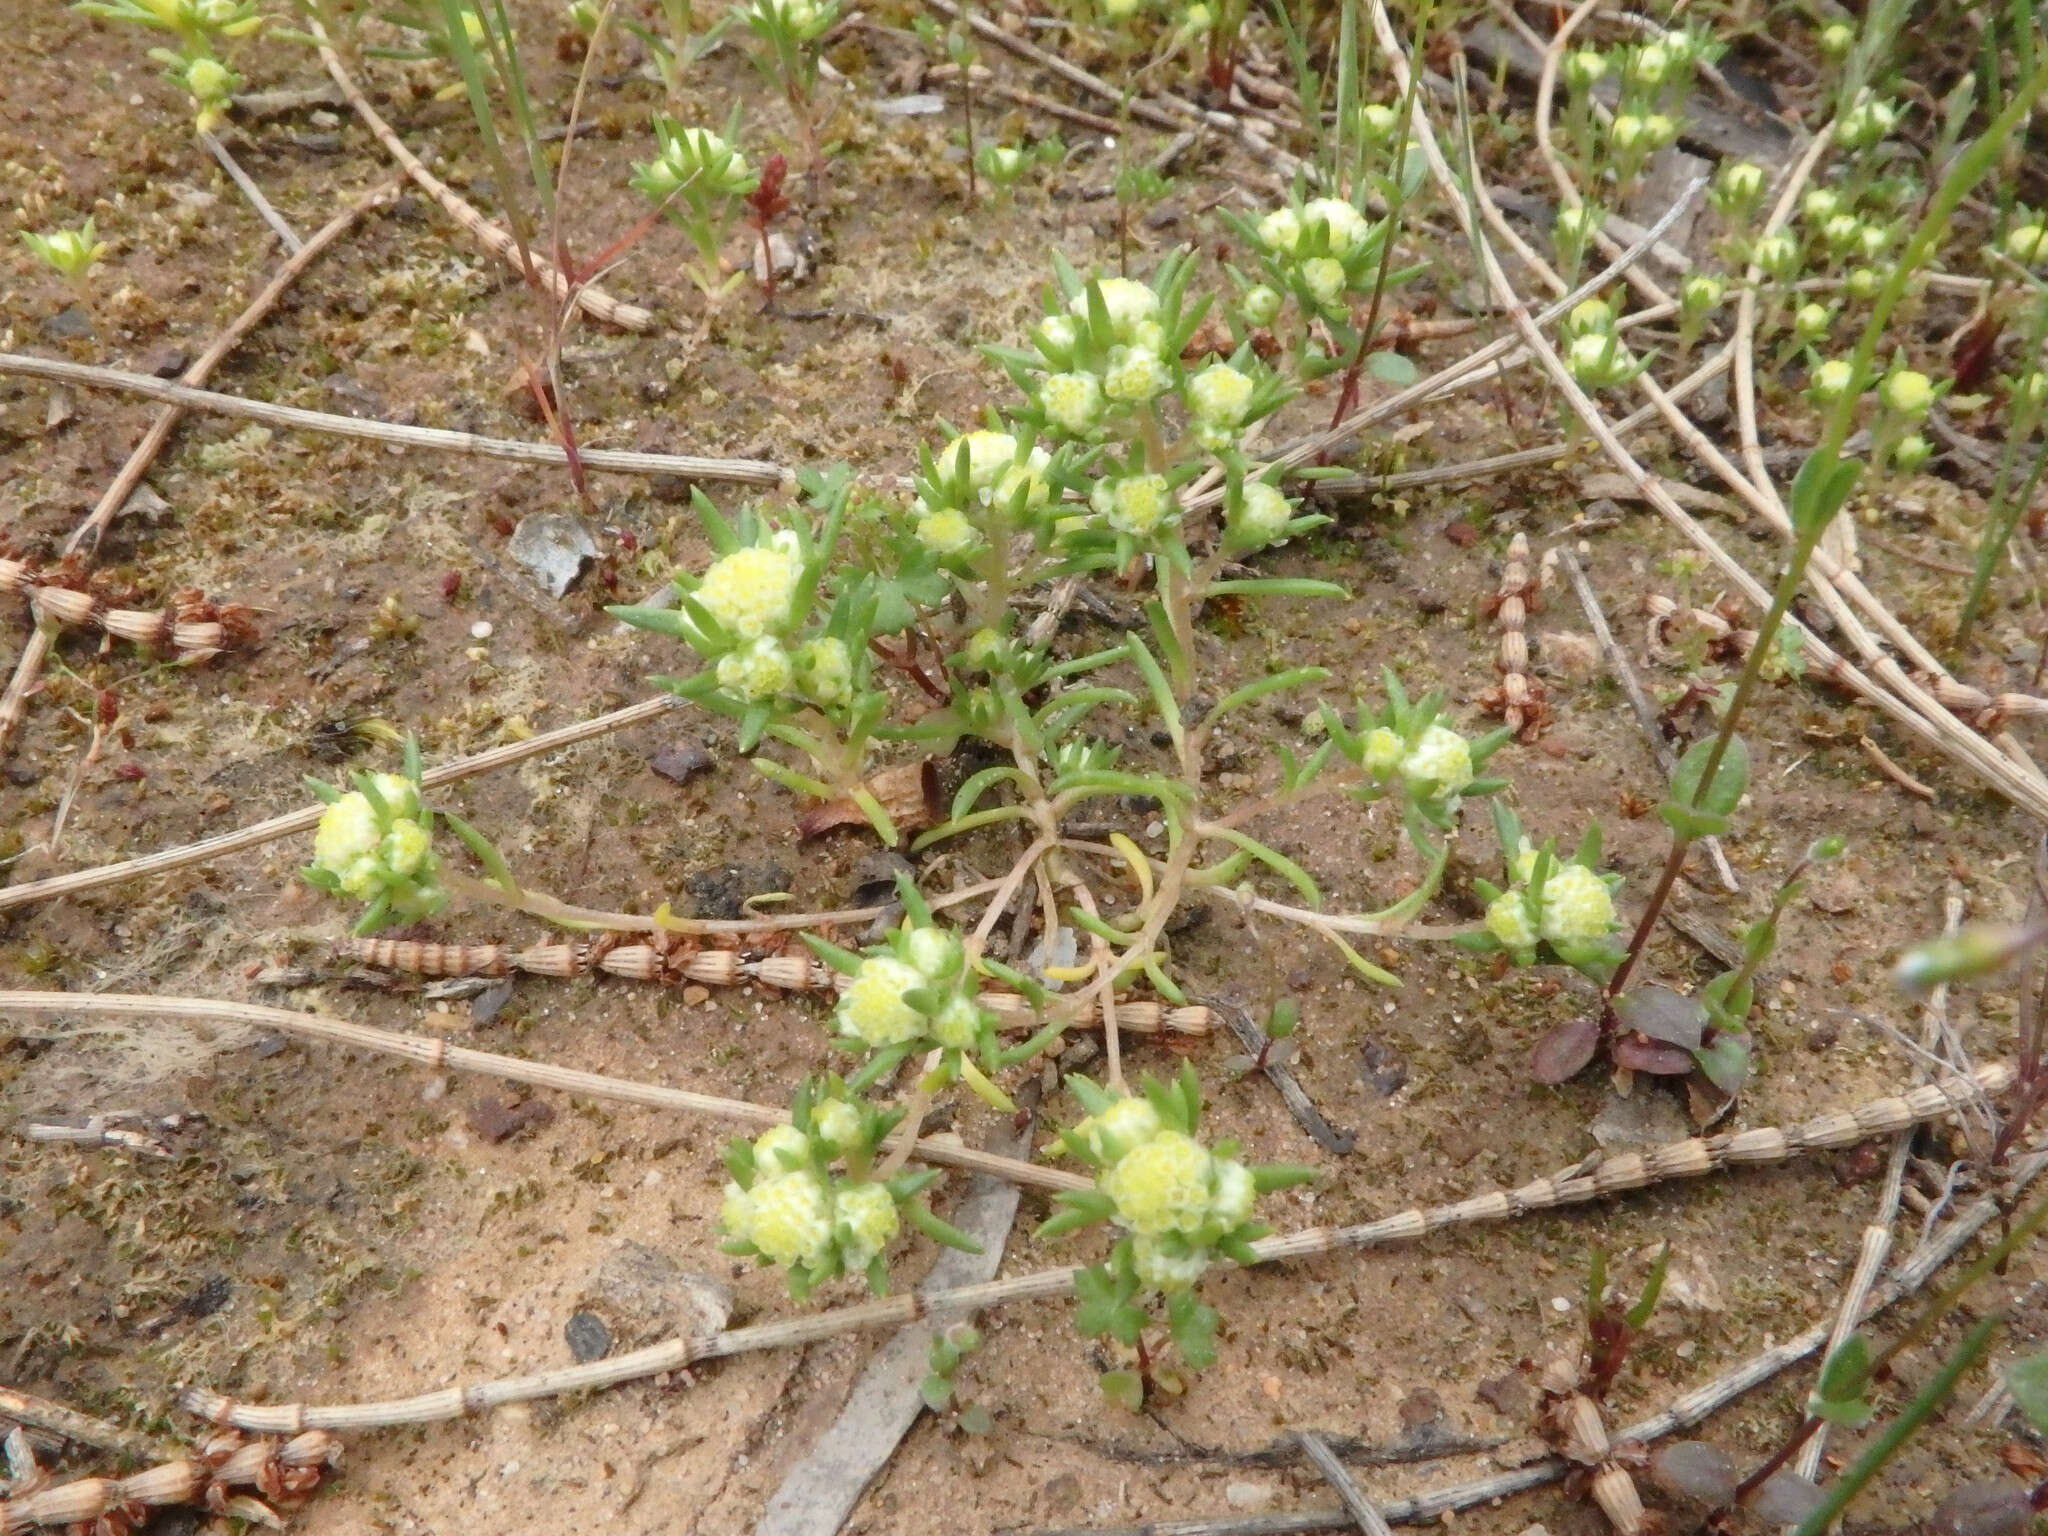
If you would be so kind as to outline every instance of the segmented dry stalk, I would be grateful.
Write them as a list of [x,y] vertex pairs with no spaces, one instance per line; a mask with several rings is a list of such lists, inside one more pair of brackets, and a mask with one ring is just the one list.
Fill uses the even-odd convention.
[[1943,706],[1955,712],[1980,731],[1988,733],[1999,730],[2009,719],[2048,716],[2048,699],[2007,691],[1996,695],[1948,677],[1919,671],[1913,677]]
[[[503,944],[465,945],[371,938],[350,939],[339,946],[343,954],[361,964],[383,970],[432,977],[498,977],[517,972],[559,978],[601,973],[637,981],[728,986],[756,983],[782,991],[842,990],[851,980],[807,955],[790,953],[749,958],[736,949],[700,948],[675,935],[655,934],[650,942],[620,943],[613,936],[517,948]],[[1120,1000],[1115,1004],[1118,1027],[1139,1032],[1197,1036],[1210,1032],[1214,1016],[1206,1006],[1173,1007],[1153,1000]],[[1004,1029],[1032,1026],[1037,1019],[1028,1001],[1015,993],[984,990],[976,1000],[998,1015]],[[1077,1027],[1101,1027],[1101,1007],[1092,1006],[1072,1023]]]
[[[293,1507],[310,1496],[328,1470],[338,1466],[342,1447],[333,1433],[311,1429],[287,1441],[273,1438],[249,1440],[234,1432],[212,1436],[194,1455],[120,1479],[88,1478],[0,1501],[0,1534],[15,1536],[41,1526],[65,1526],[96,1536],[123,1536],[148,1521],[152,1509],[189,1505],[271,1527],[279,1524],[274,1506]],[[16,1484],[41,1482],[39,1474],[17,1468]],[[233,1490],[254,1489],[260,1498]]]
[[111,607],[72,571],[45,572],[33,562],[0,556],[0,592],[25,595],[36,620],[64,627],[89,627],[129,642],[174,655],[183,662],[201,662],[225,650],[252,646],[258,636],[252,609],[239,605],[216,606],[194,588],[176,592],[170,607],[157,612]]
[[1538,575],[1530,570],[1527,534],[1517,531],[1510,544],[1499,588],[1486,607],[1501,629],[1499,662],[1500,684],[1481,695],[1481,705],[1489,714],[1498,715],[1524,745],[1535,742],[1548,722],[1549,710],[1543,685],[1528,674],[1530,661],[1525,629],[1528,616],[1536,608],[1541,587],[1547,585],[1555,564],[1555,551],[1546,552]]
[[[179,1399],[185,1410],[215,1422],[261,1433],[289,1433],[313,1426],[341,1430],[451,1419],[534,1398],[605,1387],[685,1368],[696,1361],[807,1344],[859,1329],[899,1326],[922,1319],[954,1321],[1005,1303],[1068,1295],[1081,1268],[1071,1265],[982,1284],[900,1295],[803,1317],[691,1338],[677,1338],[590,1364],[386,1401],[341,1405],[246,1405],[204,1388],[189,1388]],[[1766,1128],[1691,1139],[1612,1159],[1589,1170],[1580,1164],[1512,1191],[1497,1190],[1449,1205],[1411,1210],[1358,1226],[1311,1229],[1261,1240],[1252,1246],[1259,1263],[1406,1242],[1452,1227],[1507,1219],[1641,1188],[1665,1179],[1697,1177],[1724,1167],[1769,1165],[1806,1152],[1848,1145],[1952,1113],[1967,1103],[2010,1087],[2016,1071],[2002,1063],[1810,1120],[1790,1129]],[[0,994],[1,1010],[24,994]],[[86,994],[77,1000],[92,1004],[102,995]],[[1822,1327],[1806,1351],[1826,1336]]]

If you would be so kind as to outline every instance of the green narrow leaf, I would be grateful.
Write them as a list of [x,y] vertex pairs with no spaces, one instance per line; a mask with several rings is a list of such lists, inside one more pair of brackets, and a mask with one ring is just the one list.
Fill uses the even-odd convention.
[[1632,1330],[1640,1330],[1648,1320],[1659,1300],[1666,1277],[1671,1249],[1669,1241],[1660,1245],[1659,1253],[1645,1282],[1644,1288],[1635,1304],[1626,1315],[1626,1322]]

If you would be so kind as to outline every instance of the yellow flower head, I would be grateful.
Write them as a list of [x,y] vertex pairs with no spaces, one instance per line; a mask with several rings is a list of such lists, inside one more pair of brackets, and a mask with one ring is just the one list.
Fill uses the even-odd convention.
[[1434,794],[1453,794],[1462,790],[1475,777],[1469,744],[1456,732],[1434,723],[1426,729],[1403,763],[1403,775],[1413,786]]
[[915,1039],[925,1032],[924,1017],[904,999],[904,993],[924,985],[926,979],[909,965],[888,955],[867,957],[839,1001],[837,1017],[841,1032],[878,1049]]
[[795,534],[785,531],[764,544],[738,550],[721,558],[708,569],[692,597],[731,637],[749,642],[785,629],[793,619],[791,608],[802,573]]
[[1210,1216],[1212,1156],[1192,1138],[1178,1131],[1163,1129],[1125,1155],[1099,1179],[1099,1188],[1116,1204],[1118,1221],[1136,1233],[1158,1236],[1170,1231],[1196,1232]]
[[1487,908],[1484,919],[1487,930],[1505,947],[1512,950],[1525,950],[1534,947],[1538,937],[1537,927],[1530,914],[1527,898],[1519,889],[1501,893]]
[[856,1274],[866,1269],[872,1260],[882,1252],[900,1229],[900,1218],[895,1200],[884,1185],[877,1183],[858,1183],[841,1189],[834,1199],[834,1218],[842,1259],[848,1271]]
[[805,1168],[757,1182],[749,1192],[744,1211],[745,1229],[731,1234],[753,1243],[773,1263],[816,1265],[826,1257],[833,1241],[833,1224],[826,1188],[817,1173]]
[[1583,942],[1603,937],[1616,927],[1615,909],[1608,888],[1596,873],[1578,864],[1567,864],[1552,871],[1542,886],[1541,936],[1554,943]]

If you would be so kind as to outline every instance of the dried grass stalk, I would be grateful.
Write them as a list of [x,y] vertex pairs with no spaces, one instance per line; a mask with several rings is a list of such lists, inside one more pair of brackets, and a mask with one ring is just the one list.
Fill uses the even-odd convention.
[[[652,942],[625,944],[606,937],[514,949],[507,944],[466,945],[372,938],[349,939],[339,946],[342,954],[360,964],[391,972],[434,977],[499,977],[516,972],[561,978],[600,973],[646,982],[727,986],[756,983],[784,991],[843,989],[851,980],[803,954],[784,953],[749,959],[737,950],[697,948],[668,934],[656,934]],[[1151,1000],[1119,1000],[1115,1006],[1119,1027],[1139,1032],[1197,1036],[1207,1034],[1215,1021],[1211,1009],[1200,1005],[1175,1007]],[[986,991],[978,1001],[999,1015],[1006,1029],[1032,1026],[1037,1017],[1026,999],[1006,991]],[[1099,1028],[1103,1017],[1099,1005],[1091,1005],[1072,1021],[1074,1027]]]

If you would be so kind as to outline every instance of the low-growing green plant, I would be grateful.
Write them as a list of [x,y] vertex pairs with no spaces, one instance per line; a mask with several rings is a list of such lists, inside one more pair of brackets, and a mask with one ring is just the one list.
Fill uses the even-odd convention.
[[1102,1373],[1100,1386],[1111,1400],[1135,1413],[1154,1390],[1176,1394],[1183,1389],[1180,1376],[1160,1364],[1159,1347],[1148,1339],[1156,1306],[1163,1306],[1168,1334],[1183,1365],[1198,1370],[1214,1363],[1217,1314],[1194,1294],[1201,1277],[1214,1262],[1255,1263],[1249,1244],[1269,1230],[1251,1220],[1257,1195],[1311,1181],[1314,1170],[1279,1166],[1251,1168],[1237,1160],[1234,1141],[1206,1149],[1197,1138],[1203,1101],[1193,1069],[1185,1064],[1171,1084],[1147,1078],[1138,1095],[1116,1094],[1076,1075],[1066,1085],[1089,1114],[1059,1137],[1054,1146],[1096,1170],[1096,1189],[1055,1195],[1059,1210],[1038,1229],[1041,1240],[1106,1223],[1121,1232],[1106,1261],[1086,1268],[1075,1280],[1075,1329],[1085,1337],[1110,1339],[1130,1352],[1134,1364]]
[[22,241],[32,253],[47,265],[81,288],[108,251],[108,244],[98,239],[94,218],[89,217],[76,229],[56,229],[47,233],[23,232]]
[[171,34],[177,46],[150,48],[149,56],[164,67],[166,78],[188,94],[195,109],[194,131],[207,133],[223,120],[230,100],[243,83],[229,61],[235,46],[255,37],[264,23],[254,0],[76,0],[74,11],[102,19],[124,22]]
[[733,229],[741,200],[761,186],[761,176],[740,150],[740,108],[735,105],[721,131],[686,125],[657,112],[653,122],[658,152],[653,160],[635,165],[632,185],[688,237],[696,257],[687,274],[708,302],[716,302],[744,280],[745,270],[727,273],[722,253]]

